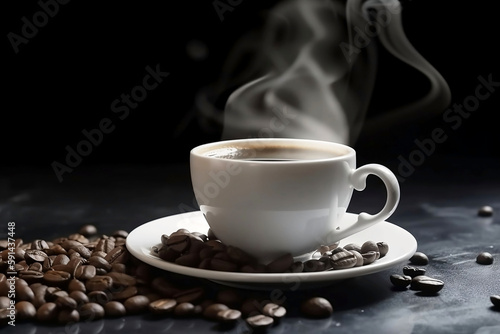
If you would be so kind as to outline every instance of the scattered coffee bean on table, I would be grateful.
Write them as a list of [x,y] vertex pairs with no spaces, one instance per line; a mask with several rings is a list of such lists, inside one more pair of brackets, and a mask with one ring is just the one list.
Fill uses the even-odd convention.
[[490,206],[483,206],[479,208],[478,213],[477,211],[478,216],[483,217],[490,217],[493,215],[494,211],[492,207]]
[[476,258],[476,262],[479,264],[486,265],[490,265],[493,263],[494,259],[491,253],[487,252],[481,252]]
[[500,308],[500,295],[492,295],[491,297],[490,295],[490,300],[495,307]]
[[427,255],[421,252],[415,252],[413,256],[409,259],[410,263],[414,264],[415,265],[426,265],[429,263],[429,259]]
[[444,282],[441,280],[430,277],[423,275],[419,276],[417,276],[412,278],[411,285],[411,289],[423,292],[423,293],[434,294],[440,291],[444,286]]
[[403,266],[403,274],[409,276],[413,278],[414,277],[427,274],[426,273],[426,269],[409,266],[405,266],[404,268]]
[[412,277],[410,276],[404,275],[394,274],[390,276],[391,283],[397,288],[400,289],[406,289],[410,284],[412,280]]
[[314,297],[306,300],[302,303],[301,307],[301,311],[305,316],[315,318],[325,318],[331,316],[333,312],[333,308],[330,302],[326,299],[322,297]]

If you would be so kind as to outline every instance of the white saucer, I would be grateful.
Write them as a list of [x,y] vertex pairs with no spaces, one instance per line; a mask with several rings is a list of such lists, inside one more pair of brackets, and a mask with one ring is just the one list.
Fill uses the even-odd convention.
[[[385,241],[389,246],[389,251],[386,256],[369,265],[347,269],[308,273],[251,273],[225,272],[193,268],[179,265],[162,260],[152,254],[151,249],[153,245],[158,245],[162,234],[170,234],[181,228],[185,228],[192,232],[208,233],[209,227],[200,210],[161,218],[146,223],[134,229],[128,236],[126,240],[126,246],[131,254],[142,261],[151,265],[174,273],[211,280],[224,285],[247,288],[268,288],[274,286],[295,289],[301,285],[305,286],[321,284],[329,284],[335,281],[375,273],[392,267],[406,261],[413,255],[417,248],[417,241],[409,232],[398,226],[384,221],[344,239],[340,242],[340,246],[350,243],[361,244],[369,240],[378,241]],[[358,215],[346,213],[344,217],[346,224],[353,223]]]

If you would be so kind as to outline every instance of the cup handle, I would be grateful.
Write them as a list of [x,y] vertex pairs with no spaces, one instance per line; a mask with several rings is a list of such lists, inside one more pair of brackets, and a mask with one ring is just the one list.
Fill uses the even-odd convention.
[[350,176],[350,181],[352,185],[357,191],[365,190],[367,177],[371,174],[380,178],[385,185],[387,193],[387,197],[385,205],[379,213],[372,215],[365,212],[360,213],[356,222],[343,231],[343,234],[349,235],[360,231],[388,218],[395,210],[399,202],[400,196],[400,188],[396,176],[386,167],[379,164],[368,164],[355,169]]

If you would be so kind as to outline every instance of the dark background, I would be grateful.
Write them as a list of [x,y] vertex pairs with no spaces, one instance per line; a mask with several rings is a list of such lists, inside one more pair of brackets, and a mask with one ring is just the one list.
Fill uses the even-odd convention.
[[[3,94],[0,121],[0,162],[2,166],[32,166],[49,171],[54,160],[64,163],[67,144],[73,148],[84,138],[82,131],[97,128],[103,118],[110,118],[116,127],[85,157],[72,174],[76,174],[79,168],[101,163],[144,163],[187,162],[190,148],[200,143],[221,139],[216,127],[212,132],[198,120],[194,100],[199,91],[219,79],[232,48],[242,35],[260,28],[268,10],[281,1],[243,1],[231,11],[226,11],[222,22],[210,1],[136,2],[90,3],[78,1],[60,4],[58,13],[48,21],[28,43],[19,45],[19,53],[15,53],[7,36],[10,31],[20,35],[24,16],[33,23],[33,15],[42,9],[35,0],[2,10],[3,34]],[[496,11],[492,3],[415,0],[403,2],[403,22],[407,36],[416,48],[445,78],[452,90],[452,103],[460,103],[469,95],[473,94],[478,82],[477,77],[492,75],[494,81],[500,81]],[[447,173],[452,166],[445,159],[497,158],[498,128],[496,117],[500,92],[495,92],[456,130],[448,132],[448,141],[439,145],[420,168]],[[444,126],[441,113],[429,118],[417,118],[401,126],[380,129],[379,133],[362,134],[354,145],[362,160],[382,162],[396,169],[400,161],[398,157],[408,157],[415,148],[414,140],[428,138],[433,129]],[[390,105],[410,100],[423,93],[428,84],[422,76],[382,53],[372,102],[368,111],[368,119]],[[111,109],[112,102],[142,82],[146,66],[155,67],[171,74],[121,121]]]

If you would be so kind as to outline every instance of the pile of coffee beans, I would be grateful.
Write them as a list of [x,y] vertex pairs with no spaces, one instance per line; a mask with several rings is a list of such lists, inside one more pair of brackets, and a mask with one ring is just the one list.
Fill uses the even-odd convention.
[[[116,231],[108,235],[98,235],[94,225],[86,225],[77,233],[50,241],[39,239],[26,243],[21,239],[16,239],[14,247],[6,248],[10,244],[0,239],[0,325],[5,325],[11,320],[14,311],[16,321],[34,321],[43,323],[64,324],[146,313],[159,317],[200,317],[226,325],[231,325],[243,320],[253,330],[273,326],[288,313],[285,306],[275,301],[270,301],[263,296],[258,298],[250,292],[231,288],[208,289],[197,280],[166,272],[148,265],[131,256],[125,246],[128,233],[122,230]],[[304,316],[318,318],[330,316],[333,310],[328,300],[315,297],[304,300],[301,311]],[[227,252],[227,247],[225,254],[234,258],[245,256],[237,250]],[[168,238],[179,242],[168,242],[181,250],[182,238]],[[9,255],[13,256],[15,264],[9,261]],[[191,248],[196,244],[190,238]],[[276,264],[275,270],[283,266]],[[15,304],[15,310],[10,306]]]
[[386,242],[365,241],[361,246],[353,243],[340,247],[338,243],[327,246],[322,246],[317,250],[312,259],[305,261],[295,261],[291,254],[287,253],[264,265],[255,258],[237,247],[224,244],[209,230],[207,235],[199,232],[191,232],[186,229],[180,229],[170,235],[164,234],[160,237],[161,244],[153,247],[153,254],[166,261],[181,265],[195,268],[219,271],[253,273],[294,273],[346,269],[371,264],[388,253],[389,247]]

